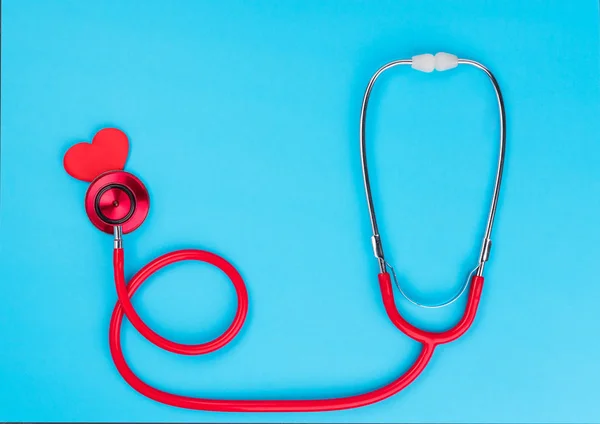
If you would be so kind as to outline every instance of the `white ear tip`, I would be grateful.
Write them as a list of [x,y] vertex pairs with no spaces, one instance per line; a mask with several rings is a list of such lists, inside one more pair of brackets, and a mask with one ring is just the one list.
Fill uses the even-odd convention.
[[423,54],[417,55],[412,57],[412,68],[416,70],[429,73],[435,69],[435,57],[431,54]]
[[440,52],[435,55],[435,69],[438,71],[443,71],[455,68],[458,64],[458,57],[448,53]]

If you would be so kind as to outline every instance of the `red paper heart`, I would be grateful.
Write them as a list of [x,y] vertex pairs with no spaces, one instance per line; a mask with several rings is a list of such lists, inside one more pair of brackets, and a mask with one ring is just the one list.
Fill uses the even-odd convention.
[[74,145],[67,151],[64,157],[64,168],[68,174],[77,179],[89,182],[93,181],[97,176],[105,172],[113,170],[122,170],[127,160],[129,146],[127,137],[125,133],[115,128],[106,128],[97,132],[91,143],[82,142]]

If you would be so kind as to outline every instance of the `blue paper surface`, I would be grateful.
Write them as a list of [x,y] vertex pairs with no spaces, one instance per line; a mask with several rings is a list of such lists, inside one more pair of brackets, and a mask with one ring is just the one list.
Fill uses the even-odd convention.
[[[295,1],[2,1],[2,63],[0,253],[0,420],[8,421],[415,422],[600,422],[600,289],[598,270],[600,254],[600,149],[599,22],[597,1]],[[89,224],[82,203],[87,185],[66,175],[61,160],[69,145],[88,140],[103,126],[117,126],[129,135],[131,150],[126,169],[141,177],[151,192],[151,211],[142,228],[125,237],[127,276],[158,255],[183,247],[208,249],[229,259],[243,274],[250,294],[250,313],[243,331],[229,347],[204,357],[182,357],[158,350],[125,324],[123,349],[135,372],[152,385],[178,394],[223,398],[317,398],[349,395],[375,389],[400,375],[415,359],[420,346],[397,331],[386,317],[379,294],[360,168],[358,122],[362,94],[371,75],[387,61],[443,50],[484,63],[495,73],[505,96],[508,126],[505,174],[480,312],[472,329],[461,340],[438,349],[427,370],[408,389],[383,402],[357,410],[312,414],[226,414],[181,410],[147,400],[125,384],[111,361],[106,330],[116,298],[111,267],[112,239]],[[408,292],[422,301],[437,302],[453,294],[476,262],[490,198],[498,144],[497,108],[491,86],[483,73],[469,68],[427,75],[404,68],[388,72],[375,88],[369,113],[368,138],[374,193],[387,259],[395,265]],[[226,278],[206,265],[187,263],[171,267],[152,277],[133,302],[144,319],[161,334],[181,342],[202,342],[219,335],[234,314],[235,295]],[[429,330],[445,330],[460,318],[463,301],[442,311],[422,311],[399,301],[400,311],[414,323]]]

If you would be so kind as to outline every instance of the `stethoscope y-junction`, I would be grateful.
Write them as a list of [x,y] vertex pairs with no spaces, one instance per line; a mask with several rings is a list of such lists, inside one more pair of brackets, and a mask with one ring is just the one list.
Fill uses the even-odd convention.
[[[124,275],[123,235],[132,232],[141,225],[147,216],[150,204],[148,192],[141,180],[130,173],[123,171],[129,148],[128,138],[122,131],[112,128],[101,129],[90,143],[79,143],[68,149],[64,159],[65,169],[71,176],[90,183],[84,202],[88,217],[97,228],[114,236],[114,248],[113,255],[114,277],[118,299],[112,314],[109,331],[110,352],[120,374],[131,387],[153,400],[177,407],[201,410],[232,412],[301,412],[337,410],[365,406],[385,399],[397,393],[410,384],[425,368],[437,346],[455,340],[465,333],[474,320],[482,292],[484,266],[489,257],[492,228],[501,184],[505,146],[505,115],[502,97],[497,81],[489,70],[479,63],[444,53],[415,56],[411,59],[390,62],[379,69],[370,80],[363,99],[360,118],[360,149],[365,190],[373,234],[372,239],[373,250],[379,266],[378,278],[384,306],[388,316],[394,325],[407,335],[423,345],[416,360],[405,373],[382,387],[366,393],[337,398],[308,400],[248,400],[214,399],[184,396],[162,391],[144,382],[131,370],[124,357],[120,341],[123,318],[127,317],[137,331],[155,345],[170,352],[185,355],[199,355],[212,352],[228,344],[241,330],[248,311],[248,296],[244,282],[239,272],[225,259],[208,251],[192,249],[174,251],[158,257],[139,270],[127,284]],[[385,259],[381,235],[377,223],[368,172],[365,134],[368,103],[372,89],[378,77],[385,71],[401,65],[409,65],[415,69],[426,72],[448,70],[460,65],[472,66],[485,72],[491,81],[497,97],[500,117],[500,150],[491,204],[478,262],[472,273],[457,295],[442,305],[422,305],[406,296],[411,302],[427,307],[441,307],[454,301],[470,286],[464,314],[458,323],[449,330],[437,333],[422,330],[410,324],[399,314],[395,304],[392,285],[392,276],[404,296],[405,294],[397,281],[394,269]],[[137,313],[131,302],[131,298],[148,277],[170,263],[193,260],[212,264],[226,274],[233,284],[237,295],[237,308],[233,321],[223,334],[211,341],[199,344],[182,344],[166,339],[147,326]]]

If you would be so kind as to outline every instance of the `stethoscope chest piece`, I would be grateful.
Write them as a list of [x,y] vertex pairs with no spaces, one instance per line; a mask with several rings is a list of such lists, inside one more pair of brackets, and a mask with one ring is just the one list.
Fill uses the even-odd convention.
[[85,200],[85,208],[90,221],[101,231],[112,234],[115,226],[121,226],[123,233],[130,233],[139,227],[147,216],[149,209],[149,197],[147,189],[137,177],[125,171],[110,171],[102,174],[92,181],[86,193]]

